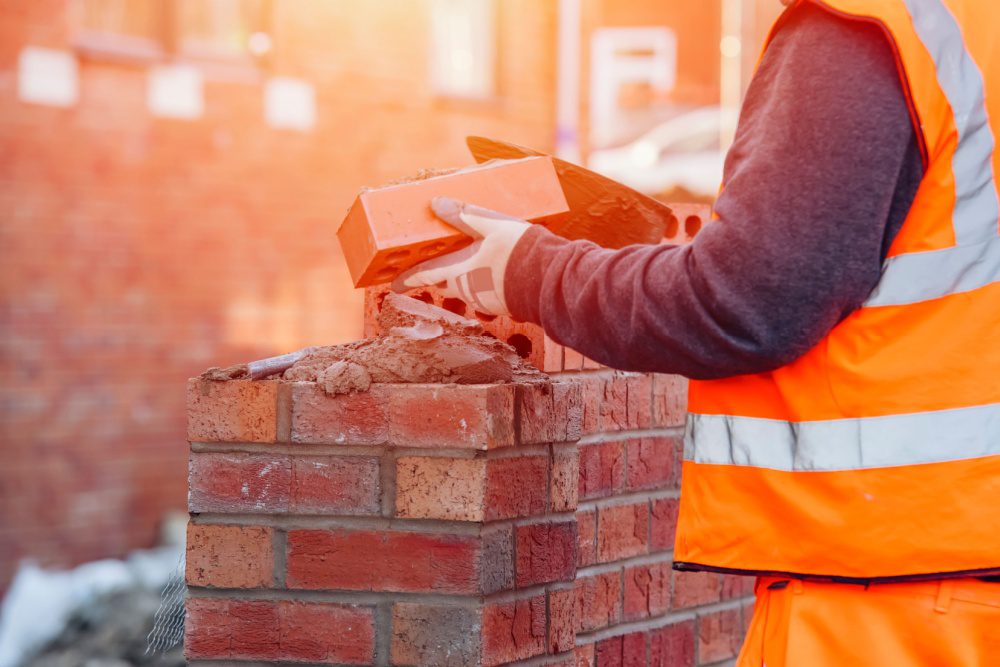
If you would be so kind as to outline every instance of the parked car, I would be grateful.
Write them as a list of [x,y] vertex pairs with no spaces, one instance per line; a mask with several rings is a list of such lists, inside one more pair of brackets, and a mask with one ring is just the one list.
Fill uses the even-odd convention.
[[729,135],[735,127],[738,115],[736,111],[713,106],[689,111],[660,124],[633,141],[620,147],[594,151],[587,160],[589,168],[646,194],[653,195],[679,191],[707,201],[714,200],[721,182],[725,152],[721,147],[721,138],[724,133]]

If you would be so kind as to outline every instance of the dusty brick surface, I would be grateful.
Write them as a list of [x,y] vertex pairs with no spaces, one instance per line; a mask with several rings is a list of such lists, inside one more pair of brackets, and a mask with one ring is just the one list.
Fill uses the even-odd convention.
[[627,441],[627,458],[626,487],[631,490],[676,488],[678,484],[678,477],[682,447],[682,440],[680,436],[643,438]]
[[741,646],[742,629],[741,612],[739,608],[713,612],[708,614],[699,614],[697,621],[697,651],[699,664],[708,664],[737,657]]
[[480,591],[481,563],[481,542],[477,536],[356,530],[290,530],[287,539],[288,545],[286,585],[291,589],[425,592],[448,593],[476,593]]
[[273,531],[270,527],[189,524],[187,533],[185,567],[187,585],[220,588],[258,588],[271,586],[273,582],[274,556],[272,544]]
[[576,572],[577,546],[576,521],[565,521],[556,523],[541,523],[517,526],[516,531],[516,586],[523,587],[550,582],[572,580]]
[[595,667],[644,667],[647,663],[646,633],[641,632],[635,632],[599,640],[596,644]]
[[649,509],[647,502],[599,508],[598,515],[597,556],[599,562],[609,562],[645,553],[648,549]]
[[548,594],[549,620],[548,652],[554,654],[573,650],[575,643],[576,629],[577,623],[576,618],[577,594],[575,589],[571,587],[566,589],[550,590]]
[[389,426],[387,408],[387,396],[389,392],[386,385],[373,385],[369,392],[327,396],[321,387],[314,383],[298,382],[292,388],[291,441],[297,443],[359,445],[376,445],[386,443],[389,437]]
[[624,490],[626,465],[625,458],[625,446],[623,442],[606,442],[584,445],[579,448],[579,483],[578,490],[580,499],[590,499],[606,497],[620,493]]
[[380,511],[381,481],[378,458],[359,456],[294,456],[292,462],[291,511],[304,514],[363,515],[377,515]]
[[624,599],[623,614],[626,622],[660,615],[668,611],[670,604],[671,571],[669,561],[632,567],[624,569]]
[[679,500],[668,498],[653,500],[651,504],[651,550],[668,550],[673,549],[678,517]]
[[579,492],[580,461],[579,450],[575,447],[553,447],[550,468],[550,504],[552,512],[563,512],[575,510],[578,504]]
[[545,595],[540,595],[508,602],[487,603],[483,610],[483,626],[482,662],[484,666],[493,666],[528,658],[545,653],[547,641],[546,630],[547,620]]
[[594,575],[578,577],[575,583],[576,597],[577,632],[588,632],[617,624],[622,619],[622,579],[620,570]]
[[393,445],[405,447],[421,447],[487,449],[509,446],[515,444],[515,385],[393,385],[388,396],[388,409],[390,418],[389,439]]
[[720,574],[705,572],[673,571],[673,582],[671,607],[675,609],[689,608],[717,602],[721,599],[722,591],[722,579]]
[[187,387],[187,438],[191,441],[272,443],[277,439],[277,389],[280,383],[263,381],[241,381],[219,382],[195,379],[189,380]]
[[396,463],[396,516],[403,518],[423,518],[465,521],[483,521],[486,510],[485,504],[487,460],[481,458],[469,459],[438,457],[400,457]]
[[575,382],[557,382],[550,384],[523,385],[518,388],[519,413],[520,417],[519,443],[530,444],[576,441],[580,438],[583,414],[582,393],[580,384]]
[[219,453],[191,453],[189,467],[189,508],[191,512],[254,513],[284,513],[289,509],[291,488],[291,464],[288,456],[276,454]]
[[476,664],[480,660],[481,646],[482,610],[465,606],[453,606],[418,603],[398,602],[392,605],[390,657],[393,665],[409,666],[438,665],[442,667],[465,667]]
[[291,601],[190,598],[186,601],[185,638],[185,655],[190,659],[270,660],[300,662],[323,662],[343,664],[370,664],[374,657],[374,617],[372,609],[327,603],[303,603]]
[[485,515],[487,521],[536,515],[545,513],[548,505],[548,474],[549,458],[544,455],[532,455],[506,458],[491,459],[487,468],[487,483]]
[[655,427],[676,427],[683,426],[686,419],[687,389],[688,385],[687,380],[679,376],[657,374],[653,375],[652,397],[652,422]]
[[650,632],[650,659],[649,666],[654,667],[693,667],[695,663],[695,622],[691,620],[668,625]]
[[597,514],[596,510],[585,510],[576,513],[578,537],[578,567],[583,567],[597,563]]

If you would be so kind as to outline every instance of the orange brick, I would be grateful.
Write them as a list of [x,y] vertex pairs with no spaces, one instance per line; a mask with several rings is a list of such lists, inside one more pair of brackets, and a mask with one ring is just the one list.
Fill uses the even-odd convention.
[[648,546],[649,509],[647,503],[623,505],[602,508],[598,509],[598,543],[597,550],[599,562],[608,562],[646,553]]
[[428,204],[435,196],[446,196],[532,221],[547,221],[569,210],[551,159],[545,156],[505,162],[491,163],[420,181],[367,190],[359,195],[337,233],[353,280],[356,287],[391,282],[398,274],[422,261],[468,245],[471,239],[435,217]]
[[397,460],[396,477],[396,515],[405,518],[421,518],[466,521],[482,521],[485,513],[484,501],[486,486],[486,460],[433,457],[402,457]]
[[188,381],[187,394],[187,436],[189,441],[273,443],[277,438],[277,399],[278,383],[269,381],[230,381],[226,382],[208,381],[195,378]]
[[271,586],[273,582],[274,557],[272,543],[273,530],[268,527],[252,526],[201,525],[189,524],[187,534],[185,567],[187,585],[220,588],[258,588]]

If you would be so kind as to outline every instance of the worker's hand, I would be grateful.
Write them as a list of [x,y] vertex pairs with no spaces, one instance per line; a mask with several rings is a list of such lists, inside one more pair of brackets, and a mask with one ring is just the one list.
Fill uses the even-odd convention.
[[463,249],[423,262],[400,275],[392,284],[393,290],[400,291],[421,286],[437,285],[446,296],[459,298],[481,312],[497,315],[509,315],[504,292],[504,278],[507,264],[514,247],[530,226],[527,222],[446,197],[436,197],[431,203],[432,210],[439,218],[475,239],[474,243]]

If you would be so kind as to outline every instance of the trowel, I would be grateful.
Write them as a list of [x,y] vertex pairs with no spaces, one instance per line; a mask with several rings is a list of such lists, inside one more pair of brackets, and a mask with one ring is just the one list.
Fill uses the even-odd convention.
[[[570,208],[570,213],[547,226],[553,233],[572,240],[585,239],[607,248],[617,249],[633,244],[657,244],[662,241],[668,222],[673,214],[670,207],[625,185],[575,164],[553,157],[558,177]],[[482,137],[468,136],[467,145],[475,160],[480,163],[495,159],[517,159],[532,156],[545,156],[545,153],[511,143]]]

